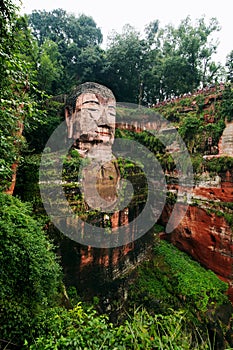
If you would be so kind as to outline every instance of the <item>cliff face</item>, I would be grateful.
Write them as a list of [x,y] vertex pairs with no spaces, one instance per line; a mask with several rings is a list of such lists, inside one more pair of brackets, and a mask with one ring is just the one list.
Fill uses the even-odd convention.
[[96,248],[81,245],[65,237],[59,241],[59,250],[58,252],[61,257],[61,261],[65,277],[65,282],[66,286],[75,286],[80,296],[85,300],[91,301],[96,296],[100,297],[102,311],[106,312],[115,313],[114,307],[111,302],[114,299],[123,301],[127,299],[127,287],[125,287],[125,282],[132,271],[139,264],[147,259],[151,252],[151,248],[153,244],[153,234],[149,232],[143,237],[136,241],[121,247],[113,248]]
[[[162,234],[161,238],[169,240],[180,249],[185,251],[204,266],[213,271],[222,279],[229,283],[229,296],[233,302],[233,235],[232,231],[233,213],[233,169],[223,171],[217,175],[212,176],[206,171],[202,173],[194,188],[190,206],[182,222],[171,234]],[[67,285],[75,285],[79,291],[86,291],[90,293],[94,290],[102,290],[104,281],[115,281],[128,272],[138,263],[146,258],[151,239],[150,235],[145,235],[142,239],[121,247],[110,249],[100,249],[83,246],[66,238],[58,242],[61,258],[65,273]],[[168,111],[166,117],[170,120],[175,120],[177,129],[181,127],[183,120],[187,117],[194,117],[202,120],[202,133],[207,130],[206,125],[210,126],[217,122],[215,118],[215,113],[219,108],[219,104],[222,98],[222,92],[214,94],[210,94],[200,101],[196,99],[203,96],[189,97],[184,100],[178,105],[173,101],[167,103]],[[214,133],[205,134],[203,140],[201,133],[197,133],[193,143],[197,145],[204,144],[197,150],[193,150],[197,147],[190,147],[190,152],[196,152],[201,158],[204,154],[211,158],[218,158],[225,155],[229,156],[233,155],[232,123],[228,123],[217,148],[218,140]],[[139,121],[132,123],[124,122],[123,117],[116,127],[120,129],[140,133],[145,129],[150,130],[162,130],[168,134],[173,132],[174,128],[169,129],[168,125],[158,118],[153,121],[155,111],[163,114],[164,103],[157,106],[151,117],[147,115],[143,116],[143,122]],[[114,212],[109,221],[112,228],[128,224],[130,220],[138,215],[138,205],[141,201],[141,195],[139,192],[131,212],[128,208],[120,212]],[[77,189],[72,190],[68,181],[67,194],[73,207],[80,208]],[[165,224],[169,220],[173,207],[169,203],[164,208],[161,218],[161,223]],[[171,179],[169,187],[173,192],[178,191],[178,179]],[[168,150],[171,153],[180,152],[179,145],[174,141]],[[144,188],[140,177],[137,183],[139,188]],[[99,220],[100,225],[104,224],[105,216]],[[184,205],[179,203],[180,210],[183,210]],[[83,215],[88,215],[87,209]],[[209,139],[214,143],[208,144]],[[169,169],[166,174],[169,178]],[[215,154],[210,154],[213,149]]]
[[[203,181],[198,185],[196,185],[193,192],[192,203],[189,207],[185,216],[177,228],[170,234],[162,233],[161,238],[168,240],[180,249],[188,253],[205,267],[213,271],[223,280],[229,283],[229,297],[233,302],[233,243],[232,218],[232,209],[231,205],[233,201],[233,172],[227,171],[214,184],[212,181],[212,187],[206,180],[205,187]],[[172,211],[172,205],[166,205],[162,215],[162,221],[167,223]],[[184,204],[179,203],[181,211]]]
[[[195,175],[196,181],[189,207],[184,218],[177,228],[171,234],[161,233],[161,238],[168,240],[180,249],[186,252],[205,267],[212,270],[223,280],[229,283],[229,297],[233,302],[233,173],[232,162],[224,162],[224,157],[233,157],[233,121],[229,122],[225,119],[225,128],[218,142],[216,138],[214,140],[211,133],[207,135],[206,132],[210,127],[213,131],[219,121],[224,87],[221,85],[219,90],[207,91],[201,94],[202,105],[196,108],[199,102],[193,94],[187,102],[193,109],[190,114],[186,114],[184,107],[179,115],[181,127],[183,119],[187,116],[191,116],[199,120],[203,120],[203,131],[204,139],[201,139],[200,132],[194,140],[199,152],[199,157],[215,163],[211,170],[212,174],[205,168],[205,162],[202,162],[202,168],[198,170]],[[160,218],[163,223],[167,222],[172,212],[173,206],[167,203]],[[178,179],[175,179],[170,176],[170,181],[169,190],[178,191]],[[169,109],[169,105],[164,105],[160,112],[166,114]],[[179,207],[182,212],[184,205],[179,202]],[[178,102],[177,109],[182,108],[182,104]]]

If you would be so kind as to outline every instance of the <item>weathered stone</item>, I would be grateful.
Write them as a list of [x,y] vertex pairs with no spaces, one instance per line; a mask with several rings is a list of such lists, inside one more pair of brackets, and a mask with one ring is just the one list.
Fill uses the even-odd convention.
[[65,110],[65,114],[68,131],[68,138],[72,138],[77,146],[78,149],[89,152],[93,144],[97,144],[102,143],[111,145],[114,139],[115,123],[115,114],[116,102],[113,93],[105,87],[96,83],[87,82],[77,87],[73,93],[68,98]]
[[[233,173],[227,170],[226,174],[222,174],[220,181],[213,182],[209,181],[209,176],[205,186],[203,186],[203,181],[194,187],[190,205],[183,219],[177,228],[171,234],[161,233],[161,238],[171,241],[175,246],[191,255],[196,260],[209,269],[215,272],[220,278],[229,284],[228,294],[233,303],[233,233],[232,228],[223,215],[227,207],[227,203],[233,203]],[[167,204],[163,211],[161,219],[163,223],[167,223],[172,211],[172,206]],[[169,190],[178,191],[178,184],[169,185]],[[185,209],[185,206],[181,203],[177,203],[181,212]]]
[[117,203],[117,187],[119,180],[119,170],[112,154],[112,144],[114,139],[115,125],[115,114],[116,102],[113,93],[106,87],[96,83],[88,82],[77,87],[67,100],[67,105],[65,109],[65,116],[66,120],[68,137],[74,140],[74,147],[82,157],[89,159],[89,164],[82,169],[82,187],[85,200],[91,209],[111,210]]
[[226,124],[226,128],[224,130],[219,143],[219,153],[220,155],[229,156],[233,157],[233,122],[231,122]]

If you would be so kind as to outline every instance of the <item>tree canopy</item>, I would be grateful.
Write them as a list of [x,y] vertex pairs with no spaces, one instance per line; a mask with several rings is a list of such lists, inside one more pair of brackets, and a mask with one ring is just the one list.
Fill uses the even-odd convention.
[[[33,11],[29,18],[29,24],[39,47],[38,54],[39,74],[38,79],[42,87],[51,94],[65,93],[75,84],[90,80],[96,81],[105,84],[112,89],[118,100],[122,101],[148,104],[174,96],[193,91],[200,86],[205,86],[218,81],[222,66],[214,61],[212,56],[217,52],[218,42],[213,36],[221,29],[217,19],[212,17],[208,22],[204,16],[193,23],[189,16],[180,22],[177,27],[170,24],[160,28],[158,19],[146,25],[144,33],[139,33],[131,25],[125,25],[121,33],[113,33],[108,40],[108,45],[105,50],[101,48],[102,38],[102,33],[92,18],[82,14],[78,17],[63,10],[59,9],[50,12],[42,11]],[[48,48],[48,42],[53,42],[55,55],[50,56]]]
[[78,82],[83,82],[87,79],[92,80],[98,79],[100,74],[102,61],[102,53],[99,46],[102,41],[102,33],[92,18],[83,14],[78,17],[65,11],[61,9],[57,9],[50,12],[42,11],[34,11],[28,17],[31,30],[33,35],[37,42],[38,48],[37,64],[39,69],[38,80],[41,88],[50,94],[54,95],[62,93],[66,93]]

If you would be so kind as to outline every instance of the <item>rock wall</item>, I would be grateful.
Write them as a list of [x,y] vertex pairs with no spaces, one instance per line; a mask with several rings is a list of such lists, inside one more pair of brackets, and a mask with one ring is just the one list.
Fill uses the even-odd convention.
[[99,297],[101,310],[114,317],[116,311],[111,301],[115,299],[123,301],[127,299],[127,288],[125,288],[127,278],[130,273],[139,264],[147,259],[151,253],[151,248],[153,244],[154,236],[151,231],[143,237],[134,242],[121,247],[113,248],[95,248],[81,245],[65,237],[59,241],[59,254],[61,258],[61,263],[63,267],[65,282],[66,286],[75,286],[82,299],[88,301],[92,301],[95,296]]
[[[229,289],[228,294],[233,303],[233,225],[228,218],[233,218],[232,207],[228,205],[233,203],[233,172],[228,171],[220,177],[220,180],[215,182],[215,186],[212,182],[212,188],[208,184],[204,187],[202,182],[194,188],[192,200],[192,204],[190,205],[184,218],[177,228],[170,234],[162,233],[160,238],[168,240],[180,249],[186,252],[205,267],[212,270],[223,280],[229,283]],[[161,220],[167,223],[172,211],[172,205],[167,204],[162,214]],[[183,209],[184,204],[179,202],[180,210]]]
[[223,156],[233,156],[233,122],[232,122],[227,123],[226,121],[226,128],[224,129],[222,137],[220,138],[219,147],[219,155]]

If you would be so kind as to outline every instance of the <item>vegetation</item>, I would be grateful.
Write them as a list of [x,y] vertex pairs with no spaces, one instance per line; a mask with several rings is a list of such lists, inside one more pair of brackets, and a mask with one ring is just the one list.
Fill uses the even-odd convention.
[[77,19],[74,15],[70,15],[61,9],[57,9],[50,12],[42,11],[33,11],[29,18],[29,24],[32,29],[32,33],[36,39],[37,51],[37,55],[35,58],[39,67],[37,79],[38,79],[39,87],[48,93],[54,95],[69,92],[72,87],[78,82],[83,82],[87,80],[100,80],[102,65],[102,51],[99,46],[102,41],[102,35],[100,30],[92,18],[81,14]]
[[[152,315],[164,315],[160,317],[167,317],[171,316],[172,310],[184,317],[186,326],[190,330],[189,337],[184,329],[184,342],[181,347],[188,348],[201,348],[205,345],[207,349],[217,346],[220,328],[224,329],[219,311],[222,305],[227,304],[227,297],[225,293],[227,289],[227,284],[219,280],[212,271],[206,270],[184,253],[180,251],[172,245],[164,241],[160,241],[155,247],[150,260],[143,263],[136,269],[133,282],[130,286],[127,309],[132,309],[136,306],[141,305]],[[212,331],[215,334],[212,340],[210,340]],[[215,318],[215,324],[211,322]],[[225,330],[225,338],[228,330]]]
[[170,24],[160,29],[158,19],[147,25],[143,36],[130,25],[125,26],[121,34],[114,32],[109,40],[107,50],[101,49],[102,35],[94,20],[90,17],[82,15],[77,18],[61,9],[57,9],[50,12],[42,11],[33,11],[29,18],[29,24],[36,41],[37,49],[38,79],[40,88],[54,95],[67,92],[72,88],[75,80],[75,84],[87,81],[97,81],[110,87],[119,101],[124,101],[142,104],[155,103],[157,99],[162,100],[166,98],[194,91],[201,84],[205,86],[220,80],[221,66],[213,61],[212,57],[217,49],[217,42],[211,38],[220,28],[217,20],[213,17],[208,24],[204,16],[192,24],[190,16],[183,20],[177,28]]
[[[163,242],[155,246],[151,260],[138,268],[133,277],[125,318],[119,311],[118,323],[112,323],[108,316],[98,311],[98,302],[91,306],[84,303],[71,303],[72,297],[67,298],[62,282],[61,267],[44,226],[43,210],[38,187],[38,172],[41,154],[50,135],[63,119],[63,109],[67,94],[73,86],[88,80],[101,83],[111,88],[118,100],[153,106],[156,102],[170,99],[170,103],[148,109],[142,120],[152,120],[155,112],[161,113],[174,124],[187,145],[192,157],[194,168],[197,175],[206,169],[212,176],[233,169],[232,157],[222,157],[204,161],[202,155],[211,153],[207,139],[212,139],[211,147],[216,147],[225,125],[225,121],[232,121],[232,51],[227,58],[225,80],[230,83],[218,99],[218,93],[212,105],[207,94],[189,95],[174,102],[173,97],[193,92],[201,85],[205,87],[220,82],[222,69],[212,58],[217,49],[217,43],[210,39],[220,29],[217,20],[200,18],[194,24],[188,16],[176,27],[170,25],[160,28],[157,20],[147,25],[143,36],[130,26],[125,26],[122,33],[114,33],[110,39],[106,50],[101,49],[102,35],[93,18],[83,15],[76,17],[60,9],[49,12],[35,10],[30,16],[19,16],[19,7],[13,0],[3,0],[0,4],[0,116],[1,120],[0,139],[0,266],[0,347],[7,349],[8,345],[26,349],[174,349],[219,349],[217,337],[221,331],[225,344],[231,344],[227,335],[232,325],[222,323],[218,311],[224,305],[229,306],[225,295],[226,285],[211,272],[206,270],[173,247]],[[117,129],[116,136],[136,140],[156,155],[164,171],[171,172],[175,169],[173,158],[166,150],[163,144],[147,131],[138,133]],[[81,160],[76,151],[72,150],[64,161],[63,178],[66,182],[65,191],[69,192],[77,176]],[[119,158],[118,163],[122,176],[140,177],[142,204],[145,199],[145,179],[141,175],[142,170],[131,162]],[[211,208],[232,226],[232,202],[221,206],[217,207]],[[125,116],[138,121],[142,119],[141,108],[136,111],[121,107],[116,114],[121,122]],[[80,194],[74,191],[72,200],[89,220],[101,220],[95,212],[88,212],[82,205]],[[16,168],[18,168],[16,194],[22,199],[4,194],[9,188]],[[175,193],[170,193],[168,200],[169,204],[176,202]]]
[[198,264],[176,249],[165,242],[161,242],[156,246],[153,258],[150,262],[142,264],[138,269],[132,281],[127,309],[128,313],[120,324],[112,324],[106,315],[99,315],[92,307],[79,303],[68,311],[61,308],[54,308],[42,315],[37,321],[38,337],[29,349],[67,349],[71,347],[79,349],[149,349],[153,348],[166,349],[210,349],[218,344],[217,332],[220,320],[216,319],[213,331],[215,335],[211,340],[211,319],[220,305],[227,303],[227,297],[223,294],[228,286],[219,280],[211,271],[207,271]]
[[[19,151],[24,145],[25,141],[20,132],[23,121],[26,125],[31,117],[36,118],[36,111],[37,101],[32,96],[34,88],[33,83],[34,72],[30,64],[32,51],[31,42],[31,36],[24,17],[18,17],[16,13],[17,8],[13,5],[11,1],[4,1],[2,5],[2,12],[0,18],[1,25],[0,28],[1,32],[0,45],[0,75],[1,73],[0,90],[1,105],[0,112],[1,123],[0,138],[0,190],[4,190],[8,187],[11,180],[12,172],[12,164],[19,161]],[[29,93],[29,85],[31,90]]]
[[212,173],[217,174],[225,173],[227,171],[233,168],[233,158],[231,157],[226,157],[222,156],[222,157],[210,159],[205,162],[205,166],[206,170]]
[[57,260],[53,251],[53,246],[49,242],[37,221],[32,218],[32,212],[28,204],[23,203],[18,199],[8,195],[0,194],[0,233],[1,243],[0,262],[1,268],[0,283],[1,287],[0,292],[0,338],[19,344],[26,338],[31,338],[33,334],[31,327],[31,322],[36,315],[46,308],[56,303],[59,288],[61,284],[61,270]]
[[232,84],[233,80],[233,50],[232,50],[227,57],[226,65],[227,69],[227,77],[228,79]]
[[144,309],[136,309],[132,316],[120,326],[115,326],[109,322],[107,316],[97,316],[95,310],[88,308],[86,311],[80,303],[74,309],[69,311],[56,309],[51,312],[44,325],[44,332],[45,334],[36,339],[35,343],[29,347],[30,350],[39,349],[46,349],[50,350],[59,349],[95,349],[126,350],[130,349],[134,350],[145,349],[181,349],[206,349],[208,342],[200,340],[198,345],[192,340],[192,336],[186,324],[186,315],[182,312],[175,312],[170,309],[170,315],[158,315],[152,316]]
[[230,84],[226,88],[223,93],[223,102],[221,106],[221,112],[223,116],[224,117],[225,117],[228,122],[232,121],[233,119],[233,90]]
[[[168,293],[175,295],[185,301],[186,307],[188,310],[191,305],[190,311],[194,313],[200,311],[204,313],[211,304],[212,303],[217,303],[221,304],[228,299],[224,294],[227,290],[227,286],[224,282],[220,281],[212,271],[207,271],[201,267],[198,263],[190,258],[184,253],[165,241],[161,241],[155,248],[155,255],[153,264],[154,268],[150,269],[157,279],[162,280],[162,284]],[[142,286],[146,289],[144,284],[142,281]],[[154,295],[158,295],[154,290]],[[160,297],[162,297],[162,293],[159,293]]]

